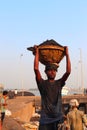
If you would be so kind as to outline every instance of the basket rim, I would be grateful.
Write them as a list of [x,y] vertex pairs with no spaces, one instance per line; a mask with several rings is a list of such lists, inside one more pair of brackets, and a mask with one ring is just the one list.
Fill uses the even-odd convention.
[[62,47],[52,46],[48,47],[50,46],[43,46],[45,47],[38,46],[38,49],[41,50],[59,50],[63,51],[66,50]]
[[[50,46],[38,46],[38,49],[41,50],[56,50],[65,51],[64,47],[52,46],[48,47]],[[28,49],[27,47],[27,50],[32,51],[34,51],[34,48],[33,47],[29,47]]]

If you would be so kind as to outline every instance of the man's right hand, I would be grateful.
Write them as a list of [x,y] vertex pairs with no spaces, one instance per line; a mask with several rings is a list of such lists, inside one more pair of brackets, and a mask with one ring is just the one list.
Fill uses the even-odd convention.
[[34,54],[35,56],[38,51],[38,46],[36,45],[35,44],[33,48],[34,48],[33,54]]
[[65,55],[68,55],[68,47],[67,46],[63,47],[65,48]]

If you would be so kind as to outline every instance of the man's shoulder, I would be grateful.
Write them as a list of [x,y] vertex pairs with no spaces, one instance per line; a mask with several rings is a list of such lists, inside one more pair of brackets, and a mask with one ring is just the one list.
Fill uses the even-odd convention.
[[70,117],[75,117],[76,114],[78,117],[83,117],[84,116],[84,112],[80,110],[76,109],[78,110],[72,110],[69,112],[68,112],[67,116]]
[[80,110],[78,110],[78,114],[79,113],[82,115],[84,115],[84,111]]

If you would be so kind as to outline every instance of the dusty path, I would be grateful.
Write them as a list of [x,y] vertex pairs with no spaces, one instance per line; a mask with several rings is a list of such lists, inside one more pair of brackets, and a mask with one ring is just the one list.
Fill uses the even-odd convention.
[[[21,111],[21,109],[24,109],[30,102],[34,102],[35,100],[39,99],[39,97],[31,96],[20,96],[18,97],[17,97],[13,99],[8,99],[7,103],[8,105],[7,104],[7,109],[11,111],[13,113],[15,113],[17,111]],[[3,123],[3,128],[1,129],[0,127],[0,130],[25,130],[22,126],[21,122],[20,122],[17,120],[16,120],[10,116],[11,117],[6,116]],[[32,108],[30,108],[26,110],[26,113],[28,113],[32,110],[29,110]]]

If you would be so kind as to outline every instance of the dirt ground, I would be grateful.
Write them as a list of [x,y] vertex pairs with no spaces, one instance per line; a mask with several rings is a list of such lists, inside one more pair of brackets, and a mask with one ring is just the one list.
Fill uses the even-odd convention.
[[21,125],[21,124],[17,122],[17,121],[10,117],[5,117],[3,125],[2,130],[25,130]]
[[[31,103],[29,102],[34,102],[35,99],[36,101],[36,96],[20,96],[18,97],[17,97],[13,99],[8,99],[7,103],[8,105],[7,104],[7,109],[13,113],[18,112],[16,111],[21,111],[22,108],[25,108],[26,104]],[[5,119],[4,120],[2,129],[0,127],[0,130],[25,130],[22,126],[22,123],[24,122],[21,122],[17,120],[16,120],[10,116],[5,116]],[[28,113],[30,111],[30,107],[28,112],[28,109],[26,112]]]

